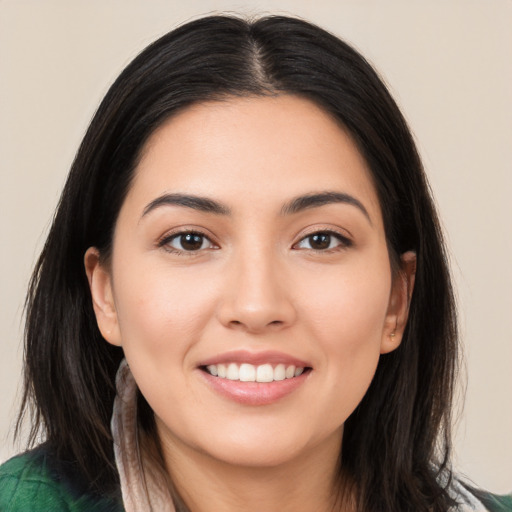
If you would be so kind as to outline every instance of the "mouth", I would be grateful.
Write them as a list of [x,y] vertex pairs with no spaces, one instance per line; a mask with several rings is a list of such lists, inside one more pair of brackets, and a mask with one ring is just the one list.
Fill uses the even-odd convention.
[[281,363],[277,364],[266,363],[257,365],[247,363],[243,363],[229,362],[231,363],[213,364],[201,367],[202,370],[214,377],[231,381],[267,383],[276,382],[297,378],[306,372],[312,369],[308,367],[298,366],[292,364],[286,365]]
[[198,368],[203,376],[205,382],[212,391],[226,399],[245,405],[254,406],[261,406],[276,403],[300,389],[308,381],[313,368],[308,362],[283,353],[271,351],[256,353],[243,350],[238,350],[215,356],[208,360],[202,361]]

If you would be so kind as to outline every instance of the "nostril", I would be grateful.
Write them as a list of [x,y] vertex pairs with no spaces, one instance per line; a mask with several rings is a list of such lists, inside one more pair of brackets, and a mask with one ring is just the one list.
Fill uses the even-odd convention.
[[[228,324],[232,327],[236,327],[245,326],[248,330],[252,331],[254,330],[258,330],[260,329],[256,327],[256,329],[253,325],[247,324],[246,325],[243,321],[235,320],[231,320]],[[280,327],[282,326],[286,323],[280,320],[275,320],[261,325],[261,328],[268,327]]]

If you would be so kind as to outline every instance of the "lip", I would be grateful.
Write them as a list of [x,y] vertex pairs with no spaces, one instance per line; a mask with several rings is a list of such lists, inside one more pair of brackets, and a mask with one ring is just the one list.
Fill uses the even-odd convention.
[[[305,383],[311,373],[311,364],[307,362],[284,353],[274,351],[254,352],[243,350],[238,350],[223,353],[203,361],[197,366],[199,371],[209,388],[223,397],[240,404],[254,406],[270,405],[293,393]],[[216,377],[208,373],[204,368],[209,365],[225,364],[234,363],[240,364],[245,363],[256,365],[269,363],[273,365],[282,364],[306,368],[307,370],[299,376],[288,379],[266,383],[237,381]]]
[[273,351],[253,352],[246,350],[236,350],[234,351],[225,352],[208,359],[200,362],[198,366],[203,367],[210,365],[237,363],[237,364],[248,363],[256,366],[259,365],[268,363],[273,365],[282,364],[286,366],[291,365],[304,368],[313,366],[306,361],[302,360],[281,352]]
[[275,381],[267,383],[235,381],[223,378],[216,377],[203,370],[199,370],[207,384],[213,391],[230,400],[245,405],[256,406],[260,406],[272,404],[289,395],[305,383],[311,372],[309,370],[296,377],[279,381]]

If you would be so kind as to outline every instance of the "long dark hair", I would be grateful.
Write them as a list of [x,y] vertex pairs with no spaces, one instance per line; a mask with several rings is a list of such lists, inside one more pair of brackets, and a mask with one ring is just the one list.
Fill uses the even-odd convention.
[[[109,425],[115,391],[114,376],[124,353],[103,340],[96,323],[83,264],[84,252],[93,245],[99,249],[102,258],[109,259],[116,220],[145,142],[162,122],[193,103],[235,96],[294,94],[307,98],[326,110],[349,130],[369,165],[381,205],[391,261],[398,262],[400,254],[413,249],[417,255],[417,271],[408,324],[400,348],[381,357],[374,380],[364,398],[345,425],[340,467],[351,476],[359,511],[446,511],[452,503],[445,488],[449,482],[450,416],[457,357],[457,337],[453,297],[440,228],[417,150],[402,114],[375,71],[357,51],[329,33],[302,20],[284,17],[268,17],[250,21],[224,15],[195,20],[161,37],[132,61],[111,87],[95,115],[79,149],[60,200],[50,233],[34,272],[27,297],[24,398],[19,422],[28,408],[32,411],[32,441],[41,430],[58,458],[72,462],[94,487],[106,493],[118,484]],[[147,405],[141,409],[141,423],[151,429],[152,413]]]

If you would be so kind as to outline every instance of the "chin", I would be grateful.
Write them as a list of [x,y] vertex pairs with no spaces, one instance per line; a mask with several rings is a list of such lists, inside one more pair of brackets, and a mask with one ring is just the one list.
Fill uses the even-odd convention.
[[[341,448],[342,428],[337,429],[333,432],[312,432],[306,428],[302,430],[290,428],[289,423],[287,427],[261,429],[256,427],[241,429],[234,432],[227,429],[218,432],[218,438],[210,431],[207,445],[199,449],[212,458],[233,466],[258,469],[285,466],[316,452],[325,446],[331,454]],[[305,426],[299,422],[296,426]]]
[[285,446],[267,446],[263,446],[244,442],[243,445],[235,445],[225,449],[218,453],[212,451],[211,446],[208,455],[213,458],[231,466],[236,466],[246,468],[251,468],[258,469],[285,466],[300,457],[303,451],[299,446],[290,446],[289,443]]

